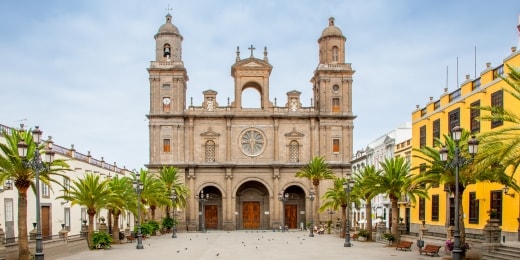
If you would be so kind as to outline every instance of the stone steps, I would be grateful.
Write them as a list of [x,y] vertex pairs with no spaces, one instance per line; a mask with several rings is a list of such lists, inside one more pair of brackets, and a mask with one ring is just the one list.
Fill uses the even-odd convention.
[[482,260],[520,260],[520,248],[515,247],[511,247],[502,245],[491,252],[487,253],[488,252],[482,252]]

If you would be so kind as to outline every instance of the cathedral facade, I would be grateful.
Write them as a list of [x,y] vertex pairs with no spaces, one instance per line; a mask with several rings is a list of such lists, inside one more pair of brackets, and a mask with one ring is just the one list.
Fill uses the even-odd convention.
[[[295,174],[313,158],[319,156],[325,158],[329,166],[337,176],[349,176],[351,172],[353,121],[355,117],[352,112],[352,79],[354,72],[350,63],[345,62],[345,38],[332,17],[318,40],[319,58],[317,67],[311,76],[309,91],[313,91],[312,106],[302,107],[299,90],[288,91],[284,106],[279,106],[269,100],[270,76],[273,67],[268,61],[266,49],[262,58],[255,58],[252,45],[250,57],[242,58],[237,47],[235,63],[230,66],[234,87],[234,99],[224,104],[217,103],[217,90],[207,90],[202,93],[204,102],[199,106],[187,105],[188,69],[184,67],[182,53],[182,36],[168,13],[165,22],[155,35],[156,47],[156,56],[148,69],[150,85],[149,135],[150,155],[148,169],[152,172],[158,172],[164,166],[176,167],[190,191],[187,208],[177,210],[178,229],[192,231],[203,228],[227,230],[248,229],[270,229],[285,225],[291,228],[300,228],[303,223],[319,220],[319,199],[331,185],[331,181],[322,181],[313,203],[309,198],[312,183],[308,179],[296,178]],[[260,108],[243,108],[242,92],[249,89],[258,91],[260,98]],[[279,199],[282,193],[287,200]]]

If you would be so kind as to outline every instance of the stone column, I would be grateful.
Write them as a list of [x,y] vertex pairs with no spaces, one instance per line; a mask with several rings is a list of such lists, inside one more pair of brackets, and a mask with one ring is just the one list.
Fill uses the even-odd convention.
[[489,219],[483,230],[483,235],[484,239],[480,249],[484,252],[485,251],[490,252],[501,245],[501,229],[499,225],[500,221],[501,220],[495,219]]

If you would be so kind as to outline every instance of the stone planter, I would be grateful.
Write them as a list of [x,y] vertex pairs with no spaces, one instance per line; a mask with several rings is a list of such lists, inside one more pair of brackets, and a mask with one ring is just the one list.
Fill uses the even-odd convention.
[[363,242],[367,240],[367,238],[363,236],[359,236],[358,239],[358,241]]

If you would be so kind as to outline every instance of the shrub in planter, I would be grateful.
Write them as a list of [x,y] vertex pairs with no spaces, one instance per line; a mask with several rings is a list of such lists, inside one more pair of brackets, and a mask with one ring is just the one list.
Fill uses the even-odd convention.
[[158,230],[159,232],[160,227],[159,222],[152,220],[151,220],[146,223],[147,224],[150,226],[151,226],[152,230],[150,234],[155,235]]
[[370,235],[368,231],[364,229],[361,229],[359,230],[357,235],[360,237],[366,238],[365,239],[369,237],[369,235]]
[[[141,234],[144,235],[151,235],[154,229],[154,227],[148,223],[145,223],[141,225]],[[134,228],[134,232],[137,236],[138,231],[137,226],[135,226]]]
[[389,241],[389,244],[392,244],[395,240],[395,236],[393,234],[389,233],[384,233],[383,235],[385,239]]
[[164,218],[162,221],[162,228],[167,230],[171,230],[174,224],[174,222],[173,218],[169,217],[171,218]]
[[105,249],[110,248],[113,241],[112,237],[107,233],[105,232],[94,232],[92,237],[93,241],[93,248],[91,249],[100,248],[101,248]]

